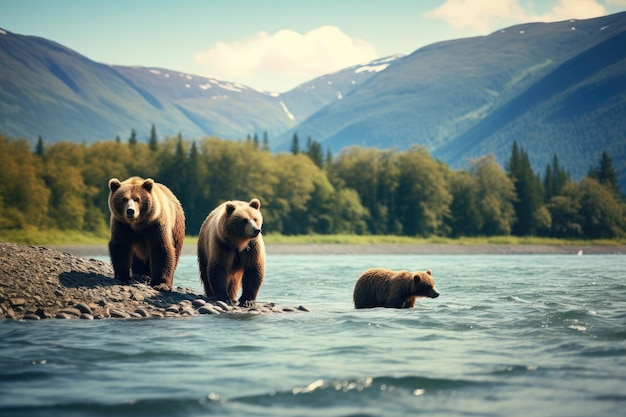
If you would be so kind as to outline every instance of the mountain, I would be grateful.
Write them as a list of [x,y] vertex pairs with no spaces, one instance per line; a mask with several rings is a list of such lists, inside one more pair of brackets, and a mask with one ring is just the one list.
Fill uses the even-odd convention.
[[40,134],[48,144],[63,140],[88,143],[117,137],[127,138],[133,128],[137,130],[140,138],[147,138],[151,124],[155,125],[160,135],[175,135],[179,133],[188,138],[216,135],[225,138],[243,138],[249,134],[267,132],[271,138],[294,126],[324,106],[339,99],[388,64],[380,60],[360,66],[361,70],[357,72],[355,67],[313,80],[283,95],[259,91],[236,83],[159,68],[129,67],[97,63],[57,43],[37,37],[18,35],[0,29],[0,133],[12,137],[25,137],[33,144]]
[[506,28],[485,36],[447,41],[426,46],[407,56],[391,56],[319,77],[282,94],[259,91],[236,83],[159,68],[127,67],[97,63],[50,40],[0,31],[0,134],[27,138],[33,145],[40,134],[48,144],[63,140],[89,143],[116,137],[126,138],[134,127],[142,140],[147,138],[151,123],[155,125],[160,136],[181,133],[187,139],[213,135],[238,140],[249,134],[268,132],[273,151],[287,150],[296,131],[301,138],[311,137],[336,154],[347,145],[404,149],[416,144],[424,146],[437,158],[456,169],[464,167],[468,159],[492,153],[504,167],[514,140],[528,152],[535,169],[541,173],[554,154],[576,179],[598,163],[602,150],[608,151],[617,170],[622,190],[626,192],[626,47],[626,12],[599,18],[548,23],[530,23]]
[[493,153],[503,166],[510,154],[512,141],[517,141],[528,152],[535,169],[542,173],[555,152],[573,176],[580,177],[598,163],[602,151],[607,150],[613,159],[622,187],[626,192],[626,47],[626,12],[594,19],[519,25],[497,31],[491,35],[443,42],[424,47],[405,57],[395,61],[393,65],[369,79],[342,99],[328,105],[278,138],[277,149],[288,149],[294,131],[301,137],[311,137],[335,153],[350,145],[405,149],[414,144],[423,145],[436,157],[454,167],[465,167],[467,159]]

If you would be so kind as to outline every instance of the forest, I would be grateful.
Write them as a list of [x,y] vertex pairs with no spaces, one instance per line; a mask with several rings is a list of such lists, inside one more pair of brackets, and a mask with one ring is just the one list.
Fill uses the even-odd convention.
[[295,133],[290,152],[270,153],[265,135],[261,142],[256,135],[241,141],[225,140],[214,137],[191,141],[178,136],[158,139],[153,125],[148,143],[138,142],[134,129],[127,141],[116,140],[97,142],[90,145],[62,142],[47,146],[40,136],[35,150],[24,140],[0,136],[0,230],[69,230],[108,235],[108,180],[113,177],[123,180],[134,175],[153,178],[169,187],[181,201],[186,215],[186,235],[197,235],[201,224],[209,212],[221,202],[232,199],[247,200],[259,197],[264,218],[263,232],[287,235],[310,234],[363,234],[461,237],[510,235],[586,239],[613,239],[626,237],[626,205],[620,191],[610,156],[605,152],[584,178],[574,182],[556,155],[541,174],[532,171],[527,151],[514,143],[507,166],[502,168],[491,154],[469,161],[466,170],[454,170],[431,157],[424,147],[414,146],[405,151],[350,147],[335,155],[324,153],[320,144],[310,139],[301,147]]

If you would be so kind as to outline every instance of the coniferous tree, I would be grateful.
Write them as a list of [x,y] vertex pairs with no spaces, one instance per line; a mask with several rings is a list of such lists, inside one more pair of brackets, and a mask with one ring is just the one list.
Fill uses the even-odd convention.
[[295,132],[292,139],[292,144],[290,149],[291,153],[295,155],[299,153],[300,153],[300,149],[299,140],[297,133],[298,132]]
[[137,144],[138,143],[135,129],[133,129],[135,128],[131,129],[131,134],[128,141],[129,145],[133,146]]
[[253,144],[255,149],[259,149],[259,139],[257,134],[255,133],[253,137]]
[[617,196],[620,194],[620,190],[616,171],[613,165],[612,160],[607,151],[603,151],[598,167],[594,169],[593,168],[589,170],[588,176],[595,179],[612,193]]
[[529,159],[528,154],[514,142],[512,148],[512,153],[508,165],[508,174],[514,184],[517,197],[514,206],[516,216],[516,220],[513,226],[512,233],[519,236],[531,235],[535,235],[537,230],[536,214],[540,207],[543,199],[543,194],[541,182],[538,176],[533,171]]
[[323,154],[322,147],[320,143],[314,140],[309,136],[307,142],[307,146],[306,153],[309,157],[318,167],[322,168],[324,163],[324,159]]
[[151,151],[155,152],[158,148],[158,140],[155,126],[156,125],[152,124],[149,142],[149,147]]
[[547,164],[546,167],[543,184],[545,201],[549,201],[554,196],[559,195],[565,184],[570,180],[570,176],[563,166],[560,165],[557,155],[555,153],[551,164]]
[[328,168],[331,164],[333,160],[333,157],[332,152],[330,148],[327,148],[327,149],[324,166]]
[[267,151],[269,151],[269,140],[267,131],[264,131],[263,135],[262,144],[262,150]]
[[42,137],[43,136],[39,135],[36,146],[35,154],[39,157],[43,157],[45,153],[45,149]]

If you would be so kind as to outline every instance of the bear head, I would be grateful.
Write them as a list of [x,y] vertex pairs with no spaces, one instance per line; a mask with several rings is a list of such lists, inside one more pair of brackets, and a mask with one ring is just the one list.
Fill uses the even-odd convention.
[[144,179],[137,177],[132,177],[122,182],[116,178],[110,179],[108,185],[110,190],[108,203],[112,216],[116,219],[129,224],[133,227],[150,220],[158,216],[158,210],[152,196],[152,190],[155,183],[152,178]]
[[235,244],[239,251],[245,250],[250,241],[260,236],[262,231],[263,219],[260,209],[261,202],[255,198],[249,202],[239,201],[229,201],[224,204],[224,215],[222,219],[222,224],[226,237]]
[[440,294],[435,287],[434,281],[432,275],[432,271],[433,270],[429,269],[425,272],[419,271],[413,273],[413,289],[412,294],[420,297],[437,298]]

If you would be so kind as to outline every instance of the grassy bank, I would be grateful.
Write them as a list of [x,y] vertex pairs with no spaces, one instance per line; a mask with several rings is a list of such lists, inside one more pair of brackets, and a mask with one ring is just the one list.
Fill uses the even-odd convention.
[[386,235],[305,235],[289,236],[269,234],[264,236],[264,242],[271,244],[361,244],[365,245],[372,244],[400,244],[423,245],[441,244],[472,245],[505,245],[509,244],[526,245],[607,245],[626,245],[626,239],[620,240],[575,240],[535,237],[498,236],[490,237],[464,237],[460,238],[432,237],[425,238],[417,237]]
[[[573,240],[535,237],[525,237],[505,236],[462,238],[431,237],[427,238],[386,235],[304,235],[288,236],[277,234],[266,234],[263,240],[268,244],[299,244],[360,244],[364,245],[379,244],[387,244],[430,245],[434,244],[479,245],[573,245],[626,245],[626,239],[608,240]],[[106,245],[109,237],[108,233],[92,234],[83,232],[51,230],[41,231],[37,230],[5,231],[0,230],[0,241],[34,245]],[[185,245],[195,245],[197,241],[197,236],[186,236]]]

